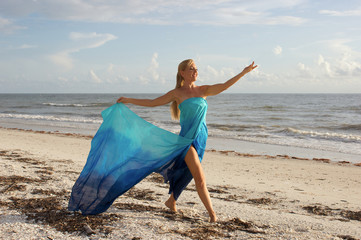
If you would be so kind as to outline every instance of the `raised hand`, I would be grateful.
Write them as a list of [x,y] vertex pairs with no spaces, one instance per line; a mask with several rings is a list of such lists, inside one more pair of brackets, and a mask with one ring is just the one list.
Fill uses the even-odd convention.
[[248,65],[250,66],[245,67],[243,71],[241,71],[245,74],[250,72],[256,68],[258,67],[258,65],[254,65],[254,61],[253,60],[252,64]]

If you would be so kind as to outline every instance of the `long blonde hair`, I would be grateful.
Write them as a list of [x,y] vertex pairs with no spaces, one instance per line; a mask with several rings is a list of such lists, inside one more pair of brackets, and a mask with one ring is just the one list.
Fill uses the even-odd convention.
[[[180,72],[186,70],[186,68],[190,66],[190,65],[195,62],[191,59],[189,59],[182,61],[178,66],[178,70],[176,78],[176,84],[175,89],[182,87],[184,82],[184,78],[181,76]],[[173,101],[170,107],[172,119],[177,120],[180,118],[180,111],[178,107],[178,105],[176,101]]]

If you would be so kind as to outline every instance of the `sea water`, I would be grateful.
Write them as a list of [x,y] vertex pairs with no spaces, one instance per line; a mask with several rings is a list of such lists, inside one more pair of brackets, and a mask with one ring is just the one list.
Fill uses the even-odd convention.
[[[209,134],[208,149],[225,150],[232,150],[243,153],[278,155],[286,154],[299,157],[329,158],[336,161],[344,160],[354,162],[361,162],[361,94],[221,94],[207,98],[208,106],[207,123]],[[101,111],[115,103],[119,96],[123,96],[139,98],[155,98],[161,94],[0,94],[0,127],[15,128],[94,135],[102,122]],[[179,123],[170,119],[169,105],[149,108],[132,105],[126,105],[141,117],[157,126],[176,133],[180,130]]]

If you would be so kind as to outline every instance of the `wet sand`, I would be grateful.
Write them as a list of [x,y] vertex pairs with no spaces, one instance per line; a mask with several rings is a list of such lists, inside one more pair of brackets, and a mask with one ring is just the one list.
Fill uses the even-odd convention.
[[209,223],[205,209],[198,197],[193,183],[182,193],[177,206],[179,213],[172,213],[163,205],[168,197],[168,185],[163,183],[161,176],[153,173],[117,200],[107,212],[94,216],[87,216],[67,211],[67,204],[71,189],[85,163],[90,147],[91,136],[28,131],[0,128],[0,235],[6,239],[226,239],[361,239],[361,167],[348,162],[332,162],[332,159],[306,159],[295,156],[274,156],[252,155],[226,151],[207,151],[202,164],[207,178],[207,183],[215,210],[220,220],[216,223]]

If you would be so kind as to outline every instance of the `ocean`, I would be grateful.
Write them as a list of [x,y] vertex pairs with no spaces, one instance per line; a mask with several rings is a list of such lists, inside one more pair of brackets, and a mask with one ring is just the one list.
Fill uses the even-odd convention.
[[[361,94],[221,94],[207,98],[208,106],[207,123],[209,134],[208,149],[223,150],[233,150],[241,153],[275,155],[288,155],[297,157],[316,158],[326,158],[336,161],[348,161],[356,163],[361,162]],[[94,135],[102,122],[100,112],[113,104],[119,96],[142,98],[155,98],[161,94],[0,94],[0,127],[15,128],[90,135]],[[176,133],[180,131],[179,123],[170,119],[169,105],[152,108],[141,107],[133,105],[126,105],[141,117],[159,127]]]

